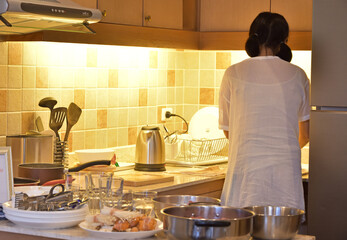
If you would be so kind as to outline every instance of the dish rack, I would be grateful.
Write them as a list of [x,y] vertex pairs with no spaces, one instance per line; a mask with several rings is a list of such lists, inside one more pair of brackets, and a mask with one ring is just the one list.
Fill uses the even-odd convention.
[[172,152],[173,148],[177,148],[177,153],[173,155],[171,159],[166,159],[166,162],[171,163],[176,163],[186,165],[207,165],[217,163],[227,162],[228,158],[229,143],[227,138],[220,138],[218,139],[205,139],[197,140],[179,139],[174,143],[166,143],[166,150]]

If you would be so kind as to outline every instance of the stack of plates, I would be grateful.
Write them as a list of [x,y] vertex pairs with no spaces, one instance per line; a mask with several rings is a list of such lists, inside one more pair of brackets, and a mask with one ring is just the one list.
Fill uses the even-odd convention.
[[[40,229],[51,229],[64,228],[71,227],[77,225],[84,220],[88,213],[88,209],[87,205],[79,209],[63,211],[36,211],[20,210],[14,207],[11,201],[4,203],[2,207],[6,218],[16,224],[20,225],[24,227]],[[21,191],[26,192],[29,196],[36,195],[40,192],[40,194],[44,193],[48,190],[43,187],[23,187],[19,188],[15,188],[15,192]]]

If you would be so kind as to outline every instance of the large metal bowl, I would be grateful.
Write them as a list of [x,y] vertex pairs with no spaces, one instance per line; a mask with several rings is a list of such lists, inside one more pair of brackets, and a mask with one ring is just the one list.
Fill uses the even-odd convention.
[[194,205],[218,205],[220,204],[220,200],[216,198],[202,196],[186,195],[164,195],[157,197],[153,198],[154,207],[154,211],[157,217],[158,218],[162,221],[163,221],[163,217],[161,213],[160,214],[161,209],[171,206],[175,206]]
[[207,240],[218,239],[229,239],[232,237],[239,237],[236,239],[249,239],[252,226],[252,219],[255,214],[251,211],[244,209],[221,206],[180,206],[178,207],[168,207],[160,210],[164,217],[163,224],[169,239],[180,240],[202,239]]
[[255,238],[260,239],[279,239],[277,240],[286,239],[292,239],[296,235],[303,218],[305,212],[299,209],[287,207],[273,206],[252,206],[244,208],[252,211],[256,214],[254,218],[253,225],[253,231],[251,235]]

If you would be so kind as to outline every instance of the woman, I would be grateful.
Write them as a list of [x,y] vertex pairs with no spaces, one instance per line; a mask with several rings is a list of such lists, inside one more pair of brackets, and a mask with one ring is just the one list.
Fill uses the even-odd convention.
[[219,124],[229,141],[229,158],[228,169],[221,198],[223,205],[237,207],[269,205],[294,207],[304,210],[304,200],[301,175],[301,148],[308,142],[309,110],[309,82],[304,71],[296,66],[276,56],[280,51],[281,46],[288,48],[286,44],[289,32],[288,24],[283,16],[275,13],[263,12],[258,15],[251,25],[248,39],[246,43],[246,50],[250,58],[229,67],[224,74],[220,89],[219,110],[220,108]]

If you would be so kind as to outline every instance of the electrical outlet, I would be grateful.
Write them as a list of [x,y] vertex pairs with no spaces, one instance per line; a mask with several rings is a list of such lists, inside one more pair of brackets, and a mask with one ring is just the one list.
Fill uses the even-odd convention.
[[163,108],[162,110],[161,117],[161,121],[166,121],[166,118],[165,113],[168,112],[172,113],[173,109],[171,108]]

